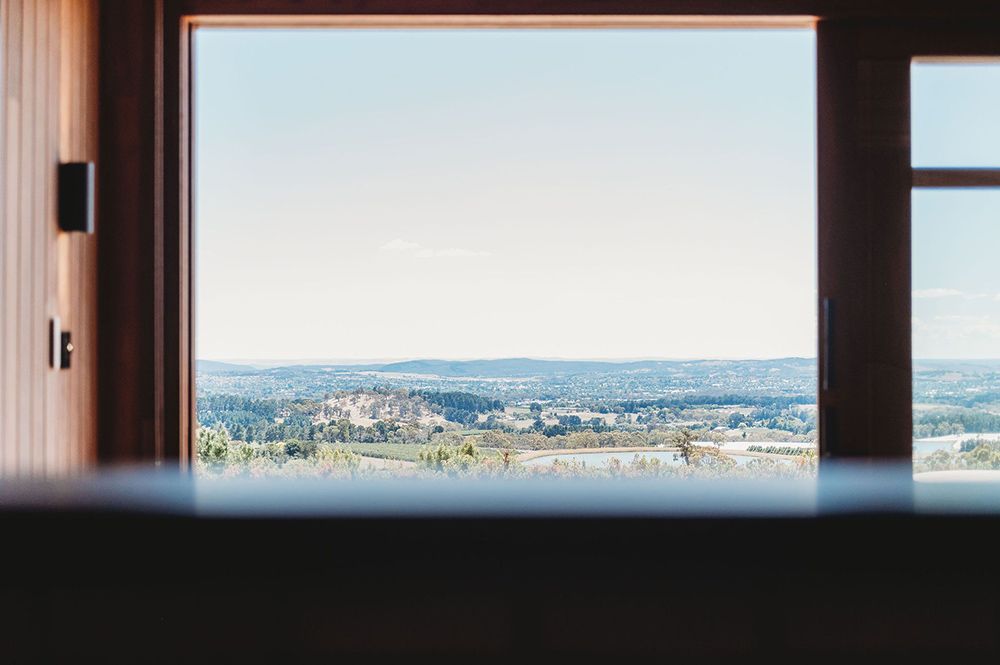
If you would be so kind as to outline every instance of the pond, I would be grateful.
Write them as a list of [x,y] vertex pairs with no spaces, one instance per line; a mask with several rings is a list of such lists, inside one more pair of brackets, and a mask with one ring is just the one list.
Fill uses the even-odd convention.
[[973,441],[972,448],[980,442],[991,442],[1000,440],[1000,432],[986,432],[984,433],[976,433],[954,434],[913,440],[913,453],[915,458],[925,457],[937,451],[941,450],[951,453],[959,452],[961,444]]
[[958,446],[958,441],[954,439],[940,440],[928,439],[930,440],[915,440],[913,443],[913,453],[915,458],[920,458],[925,457],[941,449],[950,453],[957,452]]
[[[533,458],[522,463],[526,466],[551,465],[554,461],[582,463],[589,467],[598,467],[607,466],[612,459],[618,459],[623,465],[630,463],[638,456],[650,459],[658,459],[662,464],[681,465],[683,461],[679,453],[668,451],[652,451],[650,452],[597,452],[563,453]],[[729,454],[740,466],[755,458],[753,456],[736,454]],[[785,459],[778,460],[786,463],[790,461]]]

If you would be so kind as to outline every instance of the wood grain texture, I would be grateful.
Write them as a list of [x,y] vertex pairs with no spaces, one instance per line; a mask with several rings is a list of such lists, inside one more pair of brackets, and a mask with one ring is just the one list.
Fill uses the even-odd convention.
[[[96,461],[96,237],[58,232],[56,216],[57,164],[66,161],[89,161],[97,159],[97,46],[96,23],[97,0],[5,0],[0,6],[0,67],[3,93],[0,115],[0,279],[0,476],[61,475],[81,470]],[[72,332],[75,350],[70,371],[55,371],[49,365],[49,319],[59,315],[64,330]]]

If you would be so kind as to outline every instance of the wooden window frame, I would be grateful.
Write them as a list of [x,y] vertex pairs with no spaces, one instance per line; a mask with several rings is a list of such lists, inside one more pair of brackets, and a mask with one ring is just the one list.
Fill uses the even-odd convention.
[[[920,189],[951,188],[972,189],[1000,187],[1000,167],[912,167],[912,189]],[[971,65],[972,64],[1000,64],[1000,52],[992,57],[982,57],[974,55],[964,57],[951,54],[945,55],[920,55],[912,57],[911,64],[926,63]],[[1000,154],[998,154],[996,164],[1000,165]]]
[[[501,27],[770,27],[816,25],[818,198],[818,386],[820,449],[823,458],[911,460],[912,441],[912,369],[910,329],[910,193],[913,182],[949,182],[955,173],[915,173],[909,161],[909,72],[912,59],[923,56],[972,57],[1000,55],[1000,3],[971,0],[934,1],[732,0],[349,0],[104,0],[101,5],[101,195],[99,345],[99,455],[103,461],[153,461],[188,466],[193,456],[194,385],[191,202],[191,34],[194,25]],[[974,174],[993,181],[997,173]]]
[[913,186],[950,186],[987,185],[998,175],[992,170],[912,169],[910,143],[910,74],[912,61],[923,58],[974,58],[1000,56],[1000,30],[995,16],[974,20],[955,16],[948,19],[844,20],[821,21],[818,27],[819,147],[819,260],[821,311],[820,342],[820,413],[821,449],[825,457],[912,460],[911,195]]
[[951,167],[945,168],[913,167],[912,188],[993,188],[1000,187],[1000,168],[965,168]]

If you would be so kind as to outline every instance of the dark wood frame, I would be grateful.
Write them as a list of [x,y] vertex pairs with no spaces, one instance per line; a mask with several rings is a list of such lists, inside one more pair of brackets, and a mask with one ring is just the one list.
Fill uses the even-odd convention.
[[190,17],[214,23],[312,25],[359,16],[382,17],[387,23],[405,17],[452,16],[482,24],[528,17],[600,22],[602,17],[636,17],[679,25],[760,25],[761,16],[780,23],[812,16],[817,26],[818,137],[819,369],[820,447],[823,457],[911,459],[912,389],[910,322],[910,195],[912,183],[947,182],[950,174],[914,172],[909,161],[909,70],[914,56],[1000,56],[1000,4],[989,0],[696,0],[239,0],[103,0],[101,7],[101,100],[100,363],[100,451],[103,461],[173,460],[186,465],[192,454],[193,377],[190,204]]
[[917,188],[965,188],[1000,187],[1000,169],[986,168],[913,168],[912,187]]
[[951,16],[950,20],[824,20],[818,25],[819,151],[819,288],[821,301],[820,374],[821,452],[832,457],[910,459],[912,436],[911,254],[910,200],[912,186],[988,186],[995,179],[994,171],[912,169],[910,151],[910,67],[914,59],[930,57],[974,58],[1000,55],[1000,27],[995,19],[959,20]]

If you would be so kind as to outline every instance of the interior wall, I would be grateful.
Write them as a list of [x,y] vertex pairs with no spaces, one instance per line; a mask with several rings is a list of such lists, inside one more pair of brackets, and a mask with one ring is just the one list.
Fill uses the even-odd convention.
[[[69,161],[97,161],[97,0],[3,0],[0,4],[0,169],[0,476],[60,475],[80,470],[96,460],[97,426],[96,352],[97,280],[97,236],[57,231],[57,164]],[[58,315],[63,330],[72,333],[72,368],[56,371],[49,364],[49,320]]]

